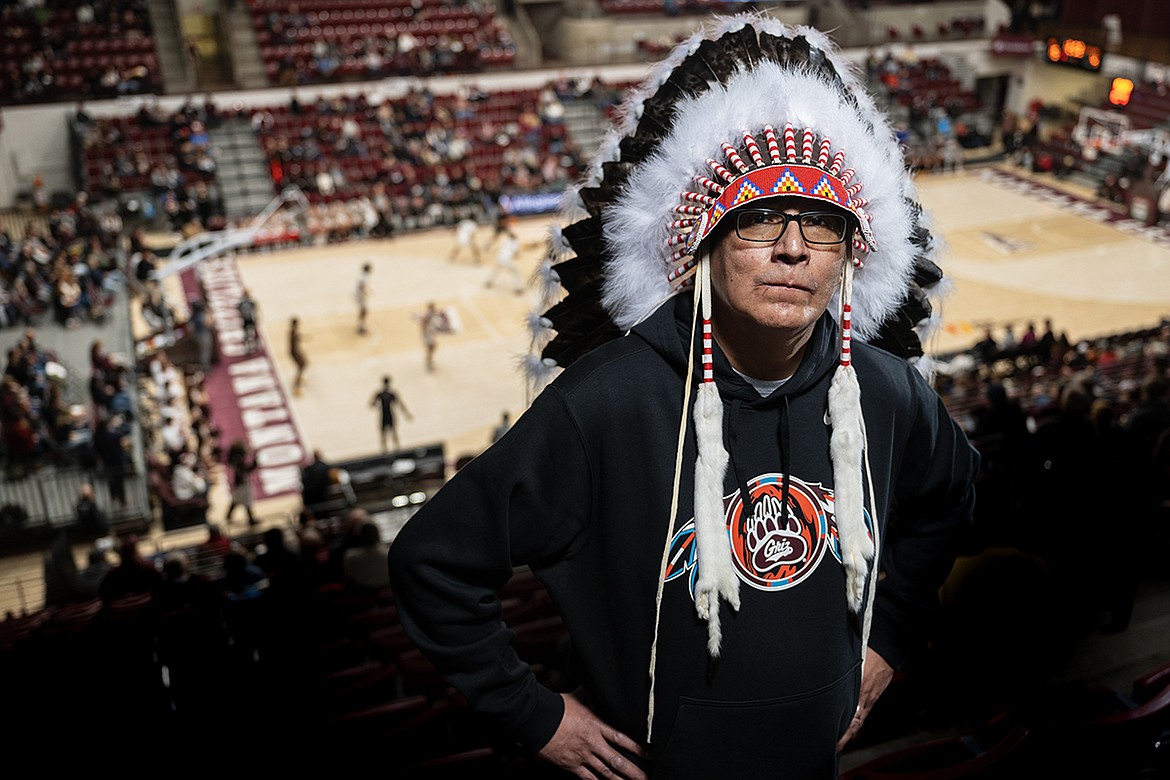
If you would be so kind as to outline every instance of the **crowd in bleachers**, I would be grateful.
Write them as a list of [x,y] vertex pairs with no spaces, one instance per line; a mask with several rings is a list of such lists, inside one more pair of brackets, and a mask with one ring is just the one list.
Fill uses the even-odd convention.
[[963,150],[986,146],[991,143],[990,135],[981,126],[990,125],[990,119],[984,115],[982,103],[974,93],[964,87],[952,74],[946,64],[935,58],[918,58],[908,49],[901,57],[888,50],[881,56],[871,49],[864,63],[866,75],[875,92],[889,104],[891,115],[897,119],[897,129],[909,164],[917,170],[953,170],[962,167]]
[[252,119],[266,153],[276,190],[293,183],[306,192],[313,207],[307,219],[312,240],[332,240],[353,236],[385,235],[395,230],[455,223],[466,216],[481,216],[503,192],[559,190],[579,174],[582,165],[580,153],[565,129],[562,103],[553,87],[487,93],[467,87],[453,95],[435,95],[424,87],[412,89],[403,97],[373,104],[362,93],[302,103],[294,96],[288,105],[252,109]]
[[1118,632],[1128,625],[1136,580],[1155,571],[1155,561],[1140,553],[1098,559],[1094,573],[1101,586],[1086,590],[1084,550],[1105,543],[1100,535],[1116,531],[1157,544],[1170,542],[1166,532],[1170,499],[1170,323],[1145,330],[1075,343],[1053,332],[1049,323],[1040,334],[1030,322],[1018,337],[1009,326],[998,339],[989,331],[967,358],[954,361],[938,387],[952,415],[960,422],[983,457],[975,525],[977,550],[980,545],[1011,546],[1042,561],[1060,589],[1080,594],[1075,610],[1062,615],[1065,631],[1104,627]]
[[[122,281],[119,266],[121,220],[106,204],[93,204],[81,193],[72,203],[47,213],[48,233],[31,223],[22,238],[14,239],[6,232],[0,232],[0,327],[26,327],[25,336],[5,355],[3,385],[0,391],[0,451],[9,474],[20,476],[45,463],[93,463],[95,426],[100,426],[108,406],[101,401],[115,401],[115,393],[89,399],[68,397],[68,370],[53,352],[39,344],[33,326],[48,318],[66,328],[79,329],[87,322],[103,320]],[[90,383],[93,390],[118,385],[111,376],[109,382]]]
[[564,123],[564,100],[590,99],[606,110],[616,102],[616,92],[596,83],[583,86],[563,78],[542,88],[488,92],[467,85],[451,95],[437,95],[423,85],[396,99],[372,100],[362,92],[302,102],[294,92],[286,105],[218,108],[209,100],[199,107],[190,98],[174,113],[165,113],[148,101],[132,116],[92,119],[80,105],[72,122],[80,149],[85,188],[107,197],[148,194],[145,216],[184,235],[227,224],[217,181],[216,153],[207,131],[225,120],[249,119],[266,154],[274,193],[294,184],[307,194],[311,206],[304,225],[288,224],[280,231],[287,239],[319,242],[390,235],[394,231],[453,224],[466,217],[489,219],[502,193],[560,191],[581,173],[584,159]]
[[[498,761],[524,762],[517,752],[471,721],[465,702],[452,692],[406,638],[387,582],[386,551],[377,522],[359,508],[323,521],[305,513],[296,527],[275,527],[231,539],[211,525],[205,541],[151,557],[136,537],[123,538],[115,550],[100,542],[79,565],[68,545],[59,542],[46,557],[46,578],[53,583],[51,603],[34,613],[0,622],[0,659],[7,706],[21,712],[24,726],[57,732],[86,724],[89,735],[131,731],[140,737],[182,733],[189,737],[211,736],[221,730],[274,737],[302,729],[327,742],[340,738],[347,748],[330,761],[335,769],[361,766],[374,755],[388,772],[474,748],[487,750]],[[557,684],[564,629],[538,582],[526,571],[507,586],[503,608],[527,657],[535,659],[541,681]],[[94,721],[97,707],[108,716]],[[65,655],[74,661],[58,669]]]
[[87,379],[69,376],[83,367],[66,366],[55,354],[38,343],[33,326],[50,317],[67,329],[82,329],[85,322],[104,318],[119,291],[129,286],[141,315],[134,336],[143,340],[156,336],[175,337],[190,329],[193,314],[185,304],[176,311],[153,276],[158,260],[146,244],[142,226],[125,235],[113,200],[92,204],[83,192],[67,207],[50,210],[44,217],[50,231],[44,234],[33,223],[18,241],[0,233],[0,325],[27,327],[26,334],[5,356],[0,396],[0,453],[7,478],[18,479],[46,466],[95,470],[107,483],[110,506],[99,507],[104,512],[127,506],[126,482],[135,472],[133,437],[143,434],[150,494],[168,524],[177,514],[187,521],[203,522],[208,480],[220,456],[217,433],[211,424],[199,353],[185,375],[169,364],[164,353],[140,367],[108,351],[100,338],[91,342]]
[[474,71],[513,63],[516,50],[507,28],[497,16],[494,7],[478,0],[456,3],[427,0],[384,2],[346,0],[339,2],[288,0],[253,0],[249,3],[256,37],[270,82],[284,86],[350,80],[372,80],[392,76],[417,76]]
[[951,15],[945,19],[940,19],[931,27],[914,22],[907,27],[889,25],[886,29],[886,37],[889,42],[910,42],[930,40],[948,40],[982,36],[986,28],[986,18],[979,14],[960,13]]
[[112,274],[117,270],[117,241],[122,224],[119,215],[106,203],[92,204],[83,192],[71,203],[47,213],[48,233],[31,222],[22,238],[14,238],[6,231],[0,231],[0,328],[31,324],[47,314],[60,324],[75,328],[86,321],[103,319],[117,280]]
[[628,15],[663,15],[672,17],[686,15],[706,15],[722,12],[733,12],[729,7],[732,3],[727,0],[600,0],[599,4],[604,14],[617,16]]
[[185,372],[172,363],[164,350],[148,357],[139,381],[140,402],[143,425],[147,481],[152,497],[157,503],[164,528],[172,529],[207,522],[208,495],[222,454],[218,429],[212,421],[204,373],[194,366]]
[[29,327],[20,341],[8,351],[3,382],[0,388],[0,431],[3,435],[3,452],[6,477],[19,478],[45,465],[93,467],[100,464],[110,483],[110,496],[116,502],[125,503],[122,480],[130,461],[128,442],[136,412],[128,386],[130,370],[105,352],[100,340],[93,342],[88,399],[70,397],[67,368],[59,362],[56,354],[39,344],[35,329]]
[[146,0],[88,0],[78,3],[61,0],[25,0],[0,5],[0,95],[12,102],[50,101],[81,97],[105,98],[160,90],[162,84]]
[[73,416],[65,401],[60,382],[60,366],[55,361],[57,355],[37,343],[35,330],[29,328],[24,338],[8,351],[0,393],[0,432],[7,473],[21,475],[68,442]]
[[173,113],[164,112],[153,102],[143,103],[133,116],[94,119],[79,105],[72,121],[82,160],[82,177],[85,190],[113,198],[125,193],[149,191],[151,212],[177,231],[222,228],[225,214],[215,183],[217,161],[208,131],[219,123],[220,116],[209,100],[201,107],[189,99]]

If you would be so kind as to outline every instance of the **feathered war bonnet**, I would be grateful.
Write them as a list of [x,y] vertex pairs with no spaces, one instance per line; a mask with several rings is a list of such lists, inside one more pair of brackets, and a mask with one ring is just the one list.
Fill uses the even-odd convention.
[[[862,617],[863,653],[868,636],[874,588],[865,586],[878,547],[876,516],[868,528],[865,519],[865,438],[858,383],[850,358],[851,338],[859,338],[913,361],[923,355],[916,328],[930,320],[928,293],[942,278],[931,259],[936,250],[893,131],[846,60],[823,33],[754,15],[737,15],[696,34],[676,48],[628,98],[595,159],[585,183],[566,200],[562,215],[566,227],[552,229],[549,258],[543,268],[547,310],[530,321],[539,355],[528,362],[530,380],[536,385],[596,346],[627,331],[673,294],[694,290],[696,319],[701,321],[702,369],[694,383],[690,366],[676,462],[676,479],[659,579],[659,606],[677,505],[683,441],[692,393],[697,447],[694,500],[697,554],[696,609],[708,624],[708,650],[714,658],[720,651],[720,600],[739,608],[738,582],[728,542],[722,495],[728,456],[723,447],[722,402],[712,376],[711,297],[707,239],[725,216],[748,203],[785,194],[828,203],[851,214],[853,242],[842,271],[838,310],[841,358],[829,394],[835,513],[850,610]],[[657,626],[651,660],[650,724],[652,720]]]

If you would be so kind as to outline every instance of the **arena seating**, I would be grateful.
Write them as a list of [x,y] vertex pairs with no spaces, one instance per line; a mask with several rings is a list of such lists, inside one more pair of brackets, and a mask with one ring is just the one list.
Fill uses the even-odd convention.
[[1022,757],[1027,747],[1029,732],[1025,726],[1004,717],[974,733],[917,744],[878,758],[852,770],[842,773],[842,780],[956,780],[978,777],[1016,777],[1022,765]]
[[[455,185],[477,176],[487,186],[536,190],[549,185],[558,186],[575,175],[575,165],[556,165],[557,181],[545,181],[541,165],[552,155],[575,153],[563,123],[540,116],[542,90],[502,90],[475,96],[479,99],[456,104],[461,99],[451,95],[410,94],[377,108],[366,103],[363,95],[348,100],[340,115],[329,103],[307,104],[294,111],[287,105],[257,107],[254,114],[265,116],[258,124],[261,143],[268,153],[277,188],[289,182],[300,185],[314,205],[369,195],[377,183],[391,199],[408,197],[415,187],[446,180]],[[356,132],[343,154],[326,139],[336,139],[346,118],[356,120]],[[445,156],[431,142],[429,134],[441,133],[448,151]],[[332,187],[322,190],[317,173],[330,171]],[[527,112],[531,126],[521,127],[517,122]],[[387,127],[398,137],[387,136]],[[428,149],[418,146],[425,139]],[[463,148],[455,152],[455,141]]]
[[[84,600],[0,622],[0,683],[5,685],[7,706],[28,716],[20,728],[87,728],[86,733],[106,738],[130,729],[136,738],[163,735],[178,727],[188,737],[209,735],[224,727],[245,728],[252,739],[305,730],[326,743],[349,746],[330,760],[334,767],[358,767],[376,753],[381,766],[394,773],[416,764],[455,762],[467,751],[491,750],[490,767],[522,760],[514,749],[500,747],[472,717],[464,699],[450,689],[404,635],[390,590],[362,590],[343,584],[323,562],[296,587],[277,587],[276,577],[258,597],[236,601],[220,599],[215,581],[223,558],[202,545],[185,551],[192,563],[194,602],[167,606],[145,594],[110,601]],[[565,631],[539,581],[525,568],[501,591],[524,644],[541,652],[540,680],[554,685],[560,670],[551,667]],[[345,523],[318,523],[328,549],[337,549]],[[234,540],[251,551],[261,539],[244,534]],[[82,653],[64,670],[50,671],[73,653]]]
[[[1026,414],[1039,414],[1044,410],[1039,404],[1050,404],[1052,399],[1046,396],[1042,398],[1033,392],[1033,385],[1043,385],[1064,366],[1075,365],[1077,369],[1090,372],[1094,384],[1102,396],[1118,400],[1117,416],[1124,415],[1136,401],[1133,391],[1147,373],[1154,369],[1154,359],[1142,347],[1158,341],[1160,332],[1158,327],[1105,336],[1090,347],[1079,349],[1077,345],[1070,345],[1057,356],[1042,355],[1033,347],[1015,347],[1002,351],[990,362],[977,364],[971,375],[978,384],[996,381],[1012,384]],[[961,381],[949,380],[939,383],[938,390],[952,416],[959,419],[986,403],[985,395]]]
[[[477,196],[458,187],[463,181],[479,180],[487,190],[558,188],[576,176],[578,161],[565,165],[564,154],[580,160],[562,122],[545,116],[542,108],[550,90],[526,89],[473,94],[471,99],[449,95],[409,94],[379,107],[368,103],[363,95],[313,103],[260,106],[249,108],[262,145],[268,154],[275,191],[291,183],[301,187],[315,207],[373,196],[377,190],[395,202],[393,214],[417,215],[437,199],[445,209],[471,204]],[[82,144],[82,172],[86,190],[98,193],[126,193],[151,189],[150,173],[158,166],[172,168],[183,147],[183,138],[173,134],[170,122],[143,122],[140,116],[99,119],[91,132],[99,141]],[[892,70],[883,63],[883,82],[897,105],[923,111],[942,106],[954,115],[980,110],[981,104],[936,60],[924,60],[911,65],[899,63]],[[327,215],[316,221],[318,232],[332,239],[346,237],[326,225],[346,221]],[[184,169],[184,185],[197,181],[214,182],[214,172]],[[344,23],[345,11],[307,9],[306,13],[338,17]],[[346,123],[350,123],[343,145],[334,144]],[[535,123],[516,128],[527,110]],[[431,134],[443,133],[445,143],[437,148]],[[421,184],[428,192],[420,203],[415,196]],[[453,139],[461,151],[443,152]],[[417,144],[423,141],[434,153],[423,154]],[[221,112],[220,119],[229,121],[236,113]],[[556,175],[555,181],[546,180],[547,169]],[[456,222],[453,214],[436,222]],[[377,9],[359,9],[365,14],[377,14]],[[549,158],[557,158],[557,165],[547,167]]]
[[676,15],[689,14],[704,15],[724,10],[730,3],[725,0],[600,0],[601,9],[605,14],[615,16],[638,15]]
[[931,58],[919,60],[913,63],[899,63],[898,70],[882,78],[892,96],[899,105],[908,107],[917,102],[927,108],[942,107],[965,113],[979,110],[983,105],[972,92],[963,88],[962,84],[952,76],[948,67],[939,60]]
[[93,10],[85,23],[77,4],[56,0],[46,0],[43,8],[27,7],[23,4],[8,4],[0,14],[0,22],[4,29],[4,44],[0,49],[0,95],[10,102],[38,102],[90,97],[107,97],[156,91],[161,87],[161,74],[145,0],[116,3],[94,0],[88,4]]
[[516,50],[503,23],[496,17],[493,6],[444,4],[439,0],[376,2],[369,0],[317,0],[307,3],[284,0],[252,0],[249,5],[257,42],[270,82],[286,85],[377,78],[393,75],[421,76],[436,73],[466,72],[512,65]]
[[[117,144],[96,143],[83,150],[83,188],[90,192],[99,193],[107,189],[111,182],[110,176],[117,176],[117,185],[125,192],[146,190],[150,187],[149,172],[154,166],[165,162],[168,157],[174,157],[174,150],[166,126],[142,127],[132,116],[99,120],[100,132],[111,130],[121,139]],[[139,173],[140,168],[136,164],[134,174],[118,176],[116,168],[120,156],[128,153],[132,164],[139,163],[145,172]]]

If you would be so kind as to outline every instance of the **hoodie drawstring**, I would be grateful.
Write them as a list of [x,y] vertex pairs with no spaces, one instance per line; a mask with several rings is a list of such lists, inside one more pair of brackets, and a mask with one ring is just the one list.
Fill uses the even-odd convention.
[[789,427],[789,401],[788,396],[784,394],[778,433],[780,448],[780,465],[782,477],[782,488],[781,505],[783,509],[782,522],[786,524],[790,511],[789,507],[791,476],[790,444]]
[[[730,406],[725,415],[725,444],[740,494],[743,508],[739,520],[739,530],[741,537],[746,536],[747,523],[754,513],[754,504],[749,485],[740,463],[736,461],[735,453],[740,450],[737,446],[737,428],[736,423],[742,404],[741,399],[732,399]],[[790,512],[791,478],[791,461],[789,401],[788,396],[784,394],[777,434],[780,452],[781,494],[781,505],[784,509],[783,521],[786,522]]]
[[746,525],[754,510],[753,501],[748,484],[741,466],[734,454],[739,451],[737,444],[737,428],[736,424],[742,404],[741,400],[733,397],[725,416],[725,445],[729,455],[729,459],[741,497],[742,509],[739,519],[739,532],[742,539],[746,531]]

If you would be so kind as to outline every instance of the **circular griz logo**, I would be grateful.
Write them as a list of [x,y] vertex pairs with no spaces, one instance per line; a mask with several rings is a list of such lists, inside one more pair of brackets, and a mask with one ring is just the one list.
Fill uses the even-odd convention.
[[[724,498],[724,520],[737,576],[751,586],[764,591],[783,590],[799,584],[814,572],[827,551],[840,563],[841,559],[835,516],[833,491],[817,483],[811,484],[790,476],[788,504],[784,506],[782,491],[782,474],[768,473],[757,477],[747,483],[752,505],[749,512],[739,490]],[[693,599],[698,563],[693,519],[676,533],[672,540],[665,580],[669,581],[686,576]]]

